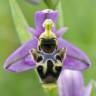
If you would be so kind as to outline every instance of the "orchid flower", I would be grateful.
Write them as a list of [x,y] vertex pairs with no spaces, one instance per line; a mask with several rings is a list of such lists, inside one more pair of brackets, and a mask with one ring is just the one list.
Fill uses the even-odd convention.
[[[59,15],[57,11],[54,11],[52,10],[47,9],[42,11],[37,11],[35,14],[35,29],[31,28],[28,29],[33,36],[31,40],[30,40],[24,44],[14,52],[8,57],[4,64],[4,69],[8,70],[9,71],[16,72],[20,72],[25,71],[31,69],[37,68],[37,70],[40,76],[43,81],[43,82],[48,83],[53,82],[57,80],[60,74],[61,70],[61,66],[62,66],[62,70],[68,69],[77,70],[82,70],[86,69],[90,66],[91,62],[90,61],[84,52],[83,52],[79,49],[75,47],[75,46],[71,44],[67,41],[62,38],[62,34],[66,32],[67,31],[67,27],[64,27],[58,30],[56,30],[56,23],[58,16]],[[54,51],[50,54],[42,51],[38,51],[38,42],[41,37],[46,35],[45,34],[47,31],[48,38],[52,35],[56,40],[58,44],[57,45],[57,50]],[[46,71],[42,70],[42,63],[44,68],[49,67],[49,70]],[[54,69],[52,63],[57,66],[55,66],[55,68]],[[40,66],[37,67],[37,65],[38,61]],[[51,28],[48,24],[50,23],[51,24]],[[61,56],[59,57],[58,58],[58,53]],[[49,49],[47,50],[50,50],[50,45],[49,47],[48,45]],[[54,62],[49,61],[52,59],[53,61]],[[47,59],[47,64],[49,65],[46,65],[46,61]],[[54,77],[50,77],[50,73],[52,76]],[[50,42],[52,41],[49,42],[50,44],[54,41]],[[46,24],[49,26],[46,27]],[[57,61],[57,64],[54,64],[56,63]],[[39,58],[36,57],[38,56]],[[44,74],[46,73],[46,75]],[[51,35],[48,35],[49,34]],[[34,50],[35,49],[37,50]],[[59,68],[56,68],[57,67]],[[53,71],[54,70],[54,73]]]
[[63,62],[64,68],[71,69],[79,70],[83,70],[89,67],[91,63],[90,62],[90,61],[87,56],[86,56],[84,52],[83,52],[67,41],[62,38],[62,34],[66,32],[67,31],[67,27],[64,27],[58,30],[56,30],[56,23],[58,16],[59,15],[57,11],[49,10],[48,9],[41,11],[37,11],[35,14],[35,29],[31,28],[29,28],[29,30],[32,34],[33,35],[32,39],[27,42],[24,43],[26,44],[24,44],[14,52],[8,57],[4,64],[4,69],[8,70],[9,71],[16,72],[20,72],[25,71],[30,69],[34,69],[36,65],[36,63],[29,53],[30,53],[30,50],[37,48],[38,44],[38,39],[42,32],[43,34],[44,30],[43,23],[46,19],[51,19],[53,21],[54,25],[53,29],[52,27],[52,32],[56,35],[58,43],[58,47],[59,49],[61,48],[65,48],[67,49],[66,56],[65,60]]
[[82,73],[79,71],[75,71],[66,69],[62,71],[58,80],[58,86],[59,92],[59,96],[91,96],[92,88],[92,82],[91,82],[85,87],[84,85]]

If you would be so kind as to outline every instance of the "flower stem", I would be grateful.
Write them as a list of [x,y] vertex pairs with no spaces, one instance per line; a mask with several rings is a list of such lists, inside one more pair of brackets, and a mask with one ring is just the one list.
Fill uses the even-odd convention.
[[45,4],[46,4],[49,9],[51,9],[55,10],[60,0],[43,0]]
[[44,84],[43,86],[44,90],[47,94],[49,96],[58,96],[58,93],[57,86],[53,84],[48,85],[50,84]]
[[60,0],[58,5],[57,8],[57,9],[59,13],[59,17],[58,22],[59,22],[58,26],[61,27],[65,26],[64,25],[64,19],[63,14],[62,5],[63,1],[61,0]]

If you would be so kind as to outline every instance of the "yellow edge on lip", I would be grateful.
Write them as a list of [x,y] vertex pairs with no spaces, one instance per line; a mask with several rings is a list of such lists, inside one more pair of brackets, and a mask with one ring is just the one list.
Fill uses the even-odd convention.
[[52,84],[44,84],[41,86],[45,89],[49,90],[49,91],[55,88],[57,88],[57,85],[54,83],[50,83]]

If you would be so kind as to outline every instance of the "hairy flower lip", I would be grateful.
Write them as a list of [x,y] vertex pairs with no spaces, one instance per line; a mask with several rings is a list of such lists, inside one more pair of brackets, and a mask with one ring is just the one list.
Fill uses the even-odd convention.
[[[60,49],[56,50],[58,49],[55,50],[51,53],[47,53],[42,50],[37,49],[33,49],[35,50],[32,50],[32,55],[34,59],[35,61],[36,59],[36,70],[41,81],[46,84],[55,83],[59,77],[61,71],[63,67],[62,60],[61,59],[65,57],[66,51],[66,49]],[[57,54],[58,55],[60,59],[56,58]],[[40,59],[41,56],[42,59]]]

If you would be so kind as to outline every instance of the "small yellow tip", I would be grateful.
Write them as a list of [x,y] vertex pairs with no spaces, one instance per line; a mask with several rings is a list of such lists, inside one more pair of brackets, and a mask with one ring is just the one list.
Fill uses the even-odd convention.
[[43,84],[43,88],[49,90],[50,91],[54,89],[55,88],[57,88],[56,84]]
[[40,37],[41,39],[41,37],[52,38],[56,38],[56,35],[51,31],[52,29],[53,26],[54,28],[54,22],[50,19],[46,19],[43,24],[44,29],[45,27],[45,32],[42,33]]
[[46,19],[43,24],[43,27],[48,30],[49,28],[49,30],[53,28],[51,27],[54,27],[54,22],[50,19]]

